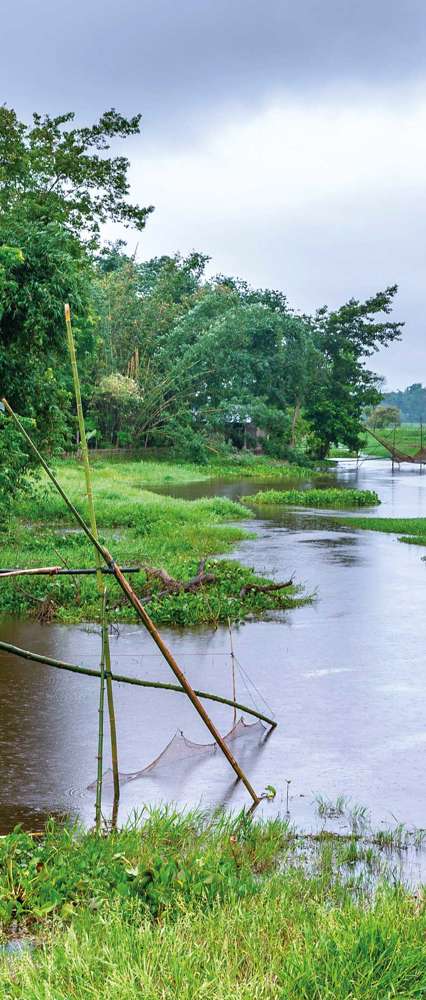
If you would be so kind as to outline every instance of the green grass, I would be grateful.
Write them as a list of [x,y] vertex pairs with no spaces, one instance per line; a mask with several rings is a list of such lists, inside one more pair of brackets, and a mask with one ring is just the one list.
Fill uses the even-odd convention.
[[366,490],[335,488],[325,489],[290,490],[281,491],[273,490],[261,491],[252,496],[245,497],[246,501],[258,505],[285,505],[320,508],[328,507],[332,508],[373,506],[380,503],[379,497],[374,491]]
[[398,534],[400,541],[406,542],[411,544],[426,545],[426,518],[375,518],[351,517],[349,518],[343,518],[340,523],[359,529]]
[[119,1000],[192,1000],[196,997],[221,1000],[388,1000],[392,997],[419,1000],[426,994],[425,899],[404,889],[383,861],[384,849],[351,836],[342,838],[324,832],[316,837],[297,836],[282,819],[258,823],[243,813],[235,817],[219,815],[209,820],[200,814],[177,814],[151,812],[144,825],[136,824],[106,837],[49,826],[44,837],[36,839],[18,831],[0,841],[0,916],[4,942],[12,934],[27,934],[38,947],[18,957],[0,957],[0,996],[25,1000],[90,1000],[109,997]]
[[[240,452],[229,458],[213,458],[206,464],[200,464],[162,459],[143,459],[137,460],[121,457],[118,452],[117,458],[104,459],[96,456],[91,459],[92,464],[101,475],[108,477],[112,470],[126,485],[128,481],[135,481],[142,487],[181,484],[208,480],[214,478],[285,478],[304,479],[326,474],[328,469],[325,463],[318,463],[318,468],[307,460],[306,466],[297,465],[247,452]],[[57,464],[62,471],[62,476],[73,481],[79,467],[77,459],[64,459]]]
[[[153,494],[141,485],[148,473],[155,484],[162,473],[158,463],[139,463],[126,462],[121,465],[96,463],[93,472],[94,497],[101,539],[121,565],[144,565],[161,567],[177,579],[186,581],[195,574],[199,560],[207,558],[206,569],[217,574],[217,582],[191,594],[182,592],[169,597],[152,600],[147,607],[157,624],[193,625],[240,619],[249,614],[260,615],[267,610],[293,607],[302,600],[297,588],[269,594],[251,592],[240,598],[240,591],[246,584],[268,582],[237,562],[215,560],[213,556],[229,551],[239,540],[249,537],[247,530],[229,522],[251,517],[249,509],[224,498],[201,499],[192,502]],[[17,518],[2,536],[2,567],[55,566],[82,567],[94,565],[93,549],[81,531],[75,531],[75,523],[57,492],[43,481],[33,495],[21,501]],[[2,613],[25,615],[42,613],[55,620],[67,623],[99,619],[100,607],[94,577],[62,577],[2,579],[0,591],[0,609]],[[59,479],[75,505],[88,520],[82,468],[74,463],[66,462],[58,466]],[[116,621],[134,621],[136,615],[112,579],[109,588],[109,618]],[[143,572],[132,578],[136,591],[143,596],[162,587],[157,581],[152,588]],[[166,475],[175,475],[177,481],[181,472],[165,463]]]

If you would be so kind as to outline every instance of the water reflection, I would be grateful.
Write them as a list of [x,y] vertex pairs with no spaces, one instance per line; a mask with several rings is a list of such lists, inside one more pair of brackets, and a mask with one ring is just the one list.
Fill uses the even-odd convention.
[[[284,615],[276,613],[267,621],[247,623],[234,630],[235,654],[277,715],[279,726],[265,745],[238,748],[238,756],[259,792],[269,783],[278,788],[277,800],[262,807],[267,814],[285,810],[286,779],[291,779],[290,815],[296,823],[312,823],[314,797],[319,792],[333,800],[340,792],[369,807],[375,823],[393,824],[394,817],[409,824],[426,827],[426,804],[422,793],[426,736],[424,717],[426,618],[424,611],[425,568],[419,548],[399,543],[393,536],[342,529],[334,514],[297,511],[269,512],[249,525],[258,537],[242,542],[236,555],[258,571],[284,579],[293,573],[317,598],[313,604]],[[67,810],[91,823],[95,804],[86,786],[96,777],[98,682],[1,655],[0,687],[1,829],[8,829],[18,820],[32,828],[46,812]],[[179,694],[115,686],[121,771],[132,771],[143,767],[159,754],[178,727],[194,741],[206,742],[203,726],[189,702]],[[176,765],[123,787],[119,819],[148,802],[174,801],[178,804],[212,806],[223,802],[237,809],[248,802],[245,791],[235,782],[226,762],[217,755]],[[165,635],[193,685],[230,695],[231,681],[227,629],[191,631],[168,630]],[[99,663],[100,641],[96,630],[4,621],[0,635],[7,641],[56,657],[94,667]],[[426,478],[405,469],[392,477],[389,463],[375,463],[344,469],[338,476],[350,485],[377,490],[384,500],[380,513],[423,515]],[[169,681],[168,668],[156,653],[148,636],[139,626],[127,626],[111,642],[113,666],[119,672]],[[167,491],[187,496],[218,494],[242,496],[265,484],[249,482],[197,484]],[[224,733],[231,727],[233,710],[214,704],[211,715]],[[256,695],[242,675],[237,675],[238,694],[243,702]]]

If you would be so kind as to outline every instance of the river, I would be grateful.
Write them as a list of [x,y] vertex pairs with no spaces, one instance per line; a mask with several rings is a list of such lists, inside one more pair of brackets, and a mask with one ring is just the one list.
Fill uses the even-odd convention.
[[[236,658],[276,716],[279,725],[270,738],[259,743],[237,741],[232,748],[260,793],[268,784],[277,787],[277,798],[261,807],[266,816],[285,811],[287,786],[291,819],[302,827],[312,825],[318,794],[333,800],[341,793],[369,809],[374,825],[393,825],[396,821],[426,828],[426,801],[423,788],[426,736],[424,701],[426,641],[426,565],[421,547],[399,543],[395,536],[355,530],[340,525],[337,513],[268,509],[248,524],[257,536],[241,543],[233,555],[264,574],[285,580],[292,573],[315,598],[312,604],[233,628]],[[0,654],[0,721],[1,775],[0,830],[4,832],[19,822],[34,830],[48,813],[68,813],[89,823],[93,820],[94,796],[86,787],[96,776],[98,682]],[[193,741],[208,742],[209,737],[190,703],[181,695],[115,685],[121,771],[136,771],[154,759],[179,728]],[[219,754],[209,757],[197,756],[160,768],[122,788],[120,820],[149,803],[172,802],[178,805],[243,807],[249,799],[225,760]],[[420,516],[426,512],[426,476],[407,467],[393,473],[387,461],[366,461],[358,467],[352,462],[339,462],[336,473],[339,483],[377,490],[383,503],[375,515]],[[232,696],[228,630],[222,627],[194,631],[164,630],[165,637],[194,686]],[[97,668],[99,660],[98,629],[8,621],[0,624],[1,639],[59,658]],[[111,640],[113,667],[117,672],[173,681],[143,628],[126,625]],[[217,494],[239,498],[263,485],[242,480],[207,482],[166,491],[187,498]],[[224,733],[232,725],[232,709],[211,704],[212,717]],[[237,696],[247,702],[246,678],[237,672]]]

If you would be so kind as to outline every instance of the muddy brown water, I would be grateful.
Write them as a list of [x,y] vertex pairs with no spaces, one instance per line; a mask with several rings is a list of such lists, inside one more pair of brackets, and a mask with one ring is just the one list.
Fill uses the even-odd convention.
[[[312,605],[233,628],[237,659],[275,713],[279,725],[269,739],[258,745],[236,743],[233,748],[259,792],[272,783],[277,789],[277,799],[261,807],[266,815],[285,812],[286,781],[290,781],[290,816],[298,825],[312,825],[317,794],[335,799],[340,793],[369,808],[375,825],[393,826],[396,821],[426,828],[425,759],[426,564],[421,558],[426,549],[399,543],[395,536],[358,531],[342,526],[336,513],[261,509],[250,526],[257,536],[240,544],[234,556],[277,580],[293,574],[316,598]],[[0,654],[0,743],[1,765],[0,828],[4,832],[18,822],[31,829],[39,828],[47,814],[66,813],[92,823],[95,797],[86,788],[96,775],[98,682]],[[190,703],[181,695],[115,685],[121,771],[135,771],[152,761],[179,728],[193,741],[210,741]],[[221,756],[193,758],[160,769],[122,788],[120,821],[149,802],[210,808],[223,803],[236,810],[247,803],[247,795]],[[426,475],[407,468],[392,475],[389,462],[369,461],[357,468],[353,462],[339,463],[336,474],[340,483],[377,490],[382,499],[379,515],[422,516],[426,515]],[[228,630],[221,628],[191,631],[163,630],[166,638],[193,685],[231,696]],[[97,668],[100,639],[97,629],[7,621],[0,623],[0,638],[51,656]],[[155,679],[173,680],[142,627],[126,625],[111,640],[113,670]],[[243,481],[218,481],[171,488],[164,492],[189,498],[211,495],[243,496],[266,484]],[[232,709],[211,704],[212,717],[224,733],[232,725]],[[239,699],[262,701],[243,675],[236,672]],[[111,806],[105,793],[105,813]]]

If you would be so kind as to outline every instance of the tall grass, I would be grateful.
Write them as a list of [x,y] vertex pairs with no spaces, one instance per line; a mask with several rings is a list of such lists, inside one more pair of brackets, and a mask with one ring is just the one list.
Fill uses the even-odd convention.
[[380,849],[366,848],[353,838],[299,839],[284,821],[256,822],[246,816],[206,818],[199,814],[178,815],[170,811],[150,814],[145,825],[135,824],[106,838],[49,827],[45,838],[35,839],[18,832],[1,841],[0,893],[3,909],[12,901],[12,908],[3,919],[4,932],[27,930],[39,947],[18,957],[0,960],[0,996],[33,1000],[90,1000],[107,997],[122,1000],[205,997],[212,1000],[388,1000],[392,997],[417,1000],[426,996],[425,904],[420,894],[415,896],[375,866]]

